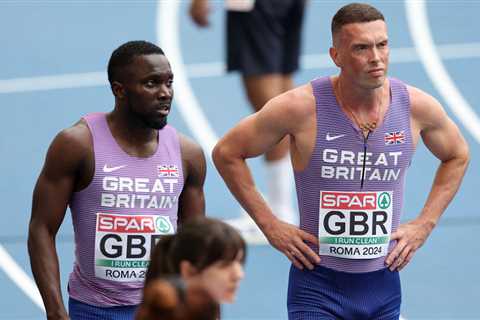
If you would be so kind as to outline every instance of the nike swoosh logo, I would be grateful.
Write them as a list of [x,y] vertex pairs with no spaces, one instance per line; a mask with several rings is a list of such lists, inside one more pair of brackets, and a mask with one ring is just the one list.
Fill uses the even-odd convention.
[[109,167],[105,164],[103,168],[103,172],[108,173],[110,173],[125,167],[128,165],[122,165],[113,167]]
[[326,141],[332,141],[342,137],[346,135],[345,134],[335,135],[331,136],[330,133],[327,133],[326,136]]

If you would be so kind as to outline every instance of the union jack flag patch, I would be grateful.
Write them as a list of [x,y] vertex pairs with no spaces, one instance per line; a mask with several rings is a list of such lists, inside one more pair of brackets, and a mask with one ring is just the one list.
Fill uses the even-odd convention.
[[405,134],[403,130],[402,131],[390,132],[385,133],[385,145],[388,145],[401,144],[405,143]]
[[158,165],[157,168],[157,172],[159,177],[179,177],[179,173],[178,168],[176,165]]

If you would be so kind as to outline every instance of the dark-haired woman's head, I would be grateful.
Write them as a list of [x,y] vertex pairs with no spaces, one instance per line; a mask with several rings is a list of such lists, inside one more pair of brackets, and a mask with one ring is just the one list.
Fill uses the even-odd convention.
[[219,220],[208,218],[195,218],[180,226],[176,234],[162,238],[158,243],[152,253],[151,260],[146,279],[146,286],[152,280],[166,276],[179,275],[186,280],[194,279],[203,283],[205,287],[217,302],[233,302],[240,281],[243,277],[243,266],[246,256],[246,245],[240,234],[231,226]]
[[203,287],[200,283],[191,282],[187,285],[181,278],[163,278],[150,281],[144,290],[144,298],[142,303],[137,310],[135,320],[215,320],[219,318],[219,305]]

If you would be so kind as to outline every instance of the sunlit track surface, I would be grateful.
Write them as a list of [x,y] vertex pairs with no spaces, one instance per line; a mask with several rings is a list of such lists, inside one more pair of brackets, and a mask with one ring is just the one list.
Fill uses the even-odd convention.
[[[108,86],[107,74],[103,71],[91,72],[54,75],[7,79],[0,79],[0,94],[23,92],[66,89],[69,88],[77,88],[101,86]],[[465,43],[441,45],[437,47],[438,52],[442,60],[475,59],[480,57],[480,42],[474,42],[472,43]],[[185,65],[186,75],[191,79],[218,77],[226,76],[225,65],[221,62],[210,62],[189,64]],[[301,59],[301,66],[302,70],[318,70],[335,67],[330,58],[327,54],[304,54]],[[392,48],[390,60],[391,64],[417,63],[421,61],[414,47],[406,47],[404,48]]]
[[[0,74],[0,104],[4,111],[0,144],[2,152],[0,188],[2,192],[2,223],[0,227],[0,244],[9,258],[31,277],[26,248],[26,239],[32,191],[49,143],[58,131],[73,124],[86,112],[110,110],[113,102],[104,71],[111,50],[126,40],[143,39],[163,43],[165,36],[159,36],[157,20],[157,2],[124,2],[117,4],[85,2],[22,1],[0,3],[0,25],[5,45],[0,53],[3,62]],[[475,307],[480,297],[473,283],[480,283],[478,250],[476,234],[480,233],[480,220],[476,203],[478,197],[479,145],[470,131],[457,117],[445,96],[449,91],[440,92],[422,59],[409,28],[404,2],[373,1],[384,13],[389,24],[391,51],[390,74],[432,94],[445,106],[447,112],[459,125],[470,145],[473,160],[463,186],[425,245],[419,250],[409,266],[402,272],[403,302],[402,314],[407,320],[434,319],[480,319],[480,313]],[[179,102],[186,97],[177,89],[170,122],[181,131],[210,145],[240,119],[250,113],[238,77],[225,74],[223,60],[223,10],[221,2],[213,2],[211,26],[208,30],[197,30],[187,16],[188,2],[179,2],[177,26],[168,25],[160,31],[172,33],[176,27],[177,46],[182,55],[184,77],[189,83],[198,105],[213,133],[211,138],[198,138],[191,125],[187,123],[188,113],[180,113]],[[436,2],[426,2],[426,15],[435,51],[456,87],[475,113],[479,114],[480,94],[475,76],[480,67],[480,43],[470,30],[478,30],[480,2]],[[285,302],[289,264],[284,257],[267,245],[251,245],[249,249],[246,268],[246,278],[242,284],[237,302],[224,308],[222,315],[225,320],[286,319]],[[304,83],[315,77],[336,72],[327,54],[330,43],[329,26],[330,18],[343,2],[331,1],[310,1],[305,23],[304,45],[300,71],[295,78],[297,83]],[[44,319],[37,298],[28,296],[12,278],[14,268],[2,258],[0,319]],[[420,144],[407,177],[404,222],[417,215],[427,194],[437,163]],[[210,215],[228,220],[239,218],[239,208],[212,167],[209,163],[206,187],[207,210]],[[63,293],[66,300],[66,285],[74,254],[70,213],[66,217],[57,239]],[[260,188],[264,188],[262,161],[252,160],[251,166]],[[265,240],[258,234],[249,234],[250,243],[265,244]],[[28,284],[22,287],[28,292]]]

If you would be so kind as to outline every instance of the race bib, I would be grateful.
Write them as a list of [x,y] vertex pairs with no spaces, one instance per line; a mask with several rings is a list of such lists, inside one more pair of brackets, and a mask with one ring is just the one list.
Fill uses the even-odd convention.
[[332,256],[353,259],[370,259],[387,255],[390,238],[393,212],[393,191],[361,192],[351,192],[321,191],[320,196],[319,229],[319,239],[320,243],[319,250],[320,255]]
[[143,281],[150,259],[150,254],[156,243],[163,235],[174,233],[174,228],[168,216],[150,215],[121,215],[115,214],[97,213],[95,244],[95,276],[102,279],[110,280],[120,282]]

